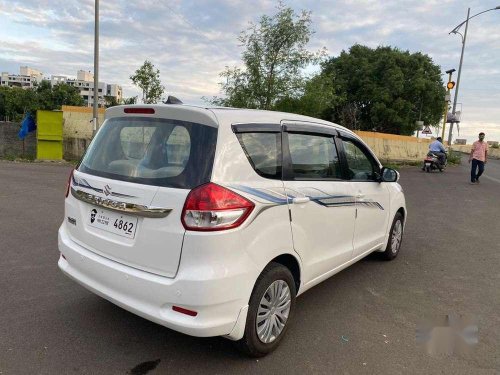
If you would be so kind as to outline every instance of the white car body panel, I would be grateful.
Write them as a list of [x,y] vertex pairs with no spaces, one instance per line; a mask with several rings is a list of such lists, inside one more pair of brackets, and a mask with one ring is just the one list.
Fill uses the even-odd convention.
[[[372,252],[384,249],[388,239],[390,226],[397,211],[403,208],[406,219],[404,195],[398,183],[335,181],[283,181],[264,178],[255,172],[231,127],[235,123],[279,124],[283,122],[313,123],[340,130],[359,140],[355,134],[337,125],[324,121],[286,113],[249,110],[206,108],[182,105],[138,105],[113,107],[106,111],[106,119],[126,116],[124,107],[154,108],[155,114],[134,114],[135,117],[165,118],[191,122],[217,128],[218,134],[210,182],[232,190],[254,203],[255,207],[247,219],[237,228],[214,232],[185,231],[180,219],[183,206],[190,189],[159,187],[109,179],[75,171],[75,181],[83,179],[99,191],[72,184],[72,188],[104,197],[104,187],[132,197],[120,197],[122,201],[172,210],[164,218],[139,217],[136,235],[133,239],[123,237],[91,227],[86,222],[91,204],[79,200],[70,194],[66,200],[64,221],[59,230],[60,268],[67,275],[95,293],[136,314],[169,328],[194,336],[224,336],[235,341],[243,337],[250,296],[259,274],[276,257],[286,257],[296,262],[300,276],[296,283],[300,294]],[[337,207],[328,207],[313,200],[293,203],[293,197],[314,197],[315,190],[334,196],[352,196],[354,204]],[[196,317],[181,314],[172,310],[174,305],[198,312]],[[379,202],[384,210],[363,205],[362,198]],[[69,218],[76,220],[76,226],[70,223]]]

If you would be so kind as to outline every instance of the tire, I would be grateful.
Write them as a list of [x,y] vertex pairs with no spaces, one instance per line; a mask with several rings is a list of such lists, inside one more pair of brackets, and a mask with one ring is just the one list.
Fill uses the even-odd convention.
[[[277,348],[284,336],[288,328],[295,307],[296,291],[295,281],[289,269],[278,263],[271,262],[262,272],[257,280],[250,298],[249,307],[246,323],[244,337],[236,343],[238,347],[243,353],[252,357],[263,357]],[[271,319],[265,319],[259,322],[259,327],[263,330],[258,332],[257,327],[257,320],[259,313],[262,314],[266,306],[261,304],[264,300],[269,301],[273,312],[275,311],[272,304],[273,300],[271,294],[273,285],[277,288],[282,287],[282,291],[281,295],[289,303],[281,302],[283,314],[271,314]],[[264,326],[271,322],[276,322],[271,325],[271,330],[265,331]],[[286,318],[280,332],[278,322],[283,323],[284,316]],[[285,297],[288,290],[289,295],[289,299]],[[280,306],[278,298],[278,303],[278,307]]]
[[[383,259],[388,260],[392,260],[396,258],[400,250],[403,237],[404,221],[403,216],[399,211],[395,216],[391,227],[388,242],[385,251],[381,253]],[[399,236],[399,240],[395,240],[395,236]]]
[[431,167],[429,166],[427,167],[426,168],[426,172],[429,173],[431,172]]

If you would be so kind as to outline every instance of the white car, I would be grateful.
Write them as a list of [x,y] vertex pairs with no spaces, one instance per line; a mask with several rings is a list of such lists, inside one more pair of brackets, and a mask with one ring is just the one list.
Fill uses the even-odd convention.
[[383,167],[363,141],[351,131],[333,123],[294,114],[265,111],[162,104],[112,107],[106,111],[106,120],[68,181],[65,204],[65,217],[58,234],[58,244],[61,255],[58,264],[64,273],[91,291],[127,310],[166,327],[193,336],[222,336],[236,341],[249,355],[262,356],[276,348],[284,336],[294,311],[297,296],[369,254],[378,250],[386,260],[395,258],[400,250],[406,216],[405,199],[396,171]]

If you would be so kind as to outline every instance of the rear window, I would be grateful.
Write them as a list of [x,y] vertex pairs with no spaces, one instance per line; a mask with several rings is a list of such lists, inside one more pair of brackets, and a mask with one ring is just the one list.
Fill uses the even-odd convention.
[[218,129],[212,127],[184,121],[138,117],[127,117],[125,118],[113,118],[106,121],[87,151],[78,168],[82,172],[98,176],[119,180],[149,185],[189,189],[210,181]]

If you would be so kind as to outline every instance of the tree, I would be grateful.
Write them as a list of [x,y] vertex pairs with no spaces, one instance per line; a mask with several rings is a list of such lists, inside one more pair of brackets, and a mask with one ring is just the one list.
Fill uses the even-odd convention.
[[105,95],[104,97],[105,103],[105,107],[108,108],[119,105],[119,104],[116,97],[115,96],[111,96]]
[[53,100],[52,107],[48,109],[61,109],[62,105],[79,106],[84,106],[84,101],[80,94],[80,91],[76,87],[63,83],[61,84],[57,84],[52,87],[52,96]]
[[225,97],[215,97],[210,100],[213,104],[227,106],[267,109],[273,109],[277,103],[292,100],[302,92],[305,82],[302,71],[307,66],[320,60],[326,54],[324,49],[314,52],[307,51],[306,47],[313,33],[311,26],[311,13],[307,11],[302,11],[297,15],[292,8],[285,6],[283,2],[278,2],[277,13],[271,16],[263,15],[257,24],[251,23],[249,28],[241,33],[238,39],[245,49],[242,54],[244,68],[234,67],[228,67],[219,75],[224,79],[220,86]]
[[64,83],[60,83],[53,86],[49,81],[43,80],[36,88],[37,99],[38,103],[38,109],[48,110],[61,109],[62,105],[82,106],[84,102],[77,88],[73,86]]
[[53,87],[49,81],[43,80],[34,88],[28,88],[24,89],[19,87],[0,87],[0,118],[7,116],[14,121],[19,121],[28,111],[34,115],[37,109],[48,110],[60,110],[62,105],[69,105],[80,106],[84,103],[78,89],[72,86],[65,84],[58,84]]
[[136,96],[128,98],[123,98],[121,104],[127,105],[136,104],[138,97]]
[[31,89],[25,89],[18,87],[5,88],[7,89],[3,92],[4,96],[4,106],[5,115],[9,117],[11,121],[20,121],[27,112],[34,114],[38,108],[37,98],[35,90]]
[[354,129],[369,130],[398,134],[411,135],[416,129],[415,121],[420,118],[428,125],[437,125],[442,117],[444,90],[440,67],[435,64],[429,56],[420,52],[412,53],[389,47],[379,47],[375,49],[355,44],[350,49],[324,63],[322,69],[322,75],[332,81],[333,95],[335,99],[323,118],[336,121],[347,127]]
[[164,92],[165,88],[161,83],[160,76],[160,71],[154,67],[154,66],[150,61],[146,60],[140,68],[136,70],[134,75],[130,76],[131,81],[142,90],[142,99],[143,103],[150,104],[158,102],[161,98]]

